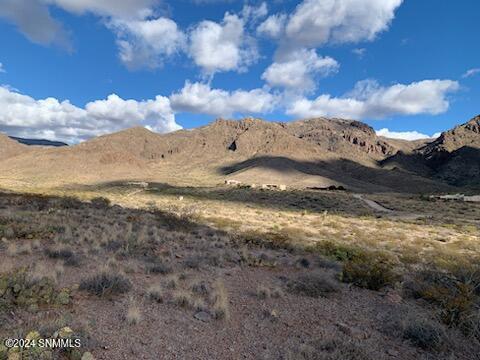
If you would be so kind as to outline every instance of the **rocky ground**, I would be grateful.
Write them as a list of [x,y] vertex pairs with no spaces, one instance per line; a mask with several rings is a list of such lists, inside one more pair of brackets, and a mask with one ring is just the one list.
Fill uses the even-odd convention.
[[7,349],[0,345],[0,359],[42,358],[47,359],[397,359],[480,359],[479,275],[474,261],[458,269],[411,267],[408,274],[404,267],[397,267],[394,257],[382,252],[369,252],[324,241],[314,245],[301,247],[262,236],[213,228],[188,215],[161,211],[152,203],[148,209],[135,209],[112,205],[104,197],[82,202],[74,198],[47,197],[32,195],[0,194],[0,338],[64,338],[80,339],[82,347],[68,350],[30,349]]

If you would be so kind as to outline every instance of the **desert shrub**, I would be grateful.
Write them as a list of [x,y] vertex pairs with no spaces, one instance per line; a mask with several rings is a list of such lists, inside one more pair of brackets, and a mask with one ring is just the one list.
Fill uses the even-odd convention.
[[131,283],[127,278],[122,275],[118,274],[111,274],[106,272],[102,272],[85,279],[81,281],[80,286],[80,290],[84,290],[98,296],[109,296],[126,293],[130,291],[132,287]]
[[208,295],[210,292],[210,288],[207,282],[203,281],[198,281],[194,283],[193,283],[190,288],[192,291],[193,292],[200,295]]
[[80,262],[80,260],[79,256],[74,253],[70,248],[64,247],[62,248],[49,248],[45,250],[45,254],[50,258],[55,259],[59,259],[64,260],[64,265],[69,266],[78,266]]
[[334,259],[338,261],[345,261],[350,260],[359,255],[362,251],[360,248],[343,244],[339,244],[332,241],[322,241],[315,244],[311,249],[313,252],[317,252],[321,254]]
[[230,316],[228,294],[224,284],[222,280],[217,280],[213,286],[212,298],[213,306],[213,316],[217,319],[224,319],[228,320]]
[[341,275],[342,281],[354,284],[354,285],[372,290],[378,290],[388,285],[392,285],[399,280],[399,275],[394,271],[395,263],[392,258],[383,253],[375,252],[360,252],[344,263]]
[[161,274],[163,275],[171,273],[173,269],[170,265],[158,259],[158,260],[147,266],[147,272],[157,274]]
[[204,257],[203,259],[202,256],[198,255],[194,255],[186,258],[183,263],[186,268],[195,269],[199,269],[204,261]]
[[435,321],[412,316],[404,325],[403,330],[403,337],[411,341],[414,345],[427,350],[440,350],[447,342],[447,335],[442,325]]
[[442,321],[448,325],[459,325],[465,322],[471,314],[478,299],[476,293],[478,284],[474,282],[466,281],[466,278],[459,278],[453,274],[436,269],[420,270],[415,274],[412,280],[405,285],[405,290],[407,294],[416,298],[421,298],[440,307]]
[[288,290],[292,293],[299,294],[306,296],[315,297],[324,297],[329,295],[332,293],[337,292],[341,289],[337,283],[331,276],[324,272],[313,272],[299,275],[297,278],[288,282],[287,285]]
[[257,246],[262,246],[271,249],[285,249],[289,250],[293,248],[292,242],[292,238],[287,234],[279,232],[267,232],[265,233],[251,230],[246,232],[242,233],[240,241],[246,244],[249,244]]
[[318,257],[316,260],[316,265],[320,268],[329,269],[333,269],[338,271],[341,270],[341,265],[339,262],[323,257]]
[[77,198],[72,196],[67,196],[69,197],[63,197],[59,199],[58,205],[60,208],[67,209],[79,209],[82,205],[82,204],[81,200]]
[[184,308],[188,308],[193,306],[194,300],[189,292],[181,290],[179,290],[174,292],[173,297],[173,302],[177,305]]
[[257,288],[256,293],[258,298],[262,299],[266,299],[271,297],[271,290],[267,287],[264,285],[259,285]]
[[39,305],[56,304],[65,304],[69,302],[70,296],[68,289],[58,289],[53,278],[49,276],[38,267],[38,270],[35,274],[36,268],[29,271],[27,268],[20,268],[6,274],[0,275],[0,313],[18,306],[27,308],[32,310],[37,309]]
[[94,207],[98,209],[104,209],[109,207],[111,203],[111,202],[108,198],[102,197],[96,197],[92,199],[91,198],[91,203],[93,206]]
[[142,316],[141,311],[138,305],[133,304],[131,305],[130,305],[125,316],[125,319],[128,325],[135,325],[139,323],[142,319]]
[[160,303],[162,303],[164,300],[163,292],[160,286],[156,285],[152,285],[147,291],[147,297],[151,300]]

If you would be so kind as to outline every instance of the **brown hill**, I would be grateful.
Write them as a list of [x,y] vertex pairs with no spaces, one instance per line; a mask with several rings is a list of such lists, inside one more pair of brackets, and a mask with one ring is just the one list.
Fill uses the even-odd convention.
[[470,186],[480,189],[480,116],[477,116],[466,123],[458,126],[451,130],[442,133],[440,137],[424,146],[422,146],[410,153],[400,152],[389,158],[382,161],[382,166],[387,169],[398,168],[426,177],[434,178],[452,185],[459,186]]
[[0,133],[0,161],[1,161],[10,157],[18,155],[28,150],[28,147],[19,143],[19,142],[9,138],[9,137],[5,135]]
[[96,138],[72,147],[38,149],[0,161],[0,173],[8,168],[11,179],[38,185],[58,186],[72,183],[81,184],[133,179],[189,185],[200,185],[215,184],[231,177],[248,183],[280,183],[296,187],[342,185],[353,190],[372,191],[426,191],[445,190],[447,186],[415,174],[407,176],[405,171],[381,168],[378,162],[399,152],[408,153],[412,151],[413,144],[378,137],[372,128],[360,122],[347,120],[319,118],[286,123],[278,123],[249,118],[238,121],[220,119],[204,127],[161,135],[149,131],[144,128],[134,128]]

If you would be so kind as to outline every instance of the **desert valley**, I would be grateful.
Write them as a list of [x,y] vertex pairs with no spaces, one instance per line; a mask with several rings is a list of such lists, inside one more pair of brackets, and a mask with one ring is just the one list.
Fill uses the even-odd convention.
[[1,335],[6,337],[13,332],[20,337],[71,337],[82,340],[82,349],[57,350],[0,348],[0,358],[43,358],[91,359],[170,358],[223,359],[227,358],[296,359],[478,359],[480,334],[480,202],[480,116],[433,139],[416,141],[396,140],[377,136],[369,126],[357,121],[317,118],[287,123],[268,122],[251,118],[238,121],[220,119],[204,127],[161,135],[139,127],[92,139],[74,146],[27,146],[2,134],[0,138],[0,251],[2,255],[0,285]]
[[478,22],[480,1],[379,0],[0,0],[0,360],[480,360],[480,49]]

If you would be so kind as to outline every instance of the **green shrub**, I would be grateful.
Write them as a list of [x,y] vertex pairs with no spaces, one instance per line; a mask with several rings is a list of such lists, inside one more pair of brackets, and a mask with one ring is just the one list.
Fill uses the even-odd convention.
[[424,270],[417,272],[412,280],[405,285],[405,289],[407,293],[415,298],[421,298],[439,306],[441,310],[441,317],[443,322],[448,325],[460,325],[470,316],[478,299],[476,294],[478,283],[467,281],[467,278],[458,277],[451,273],[447,273],[436,269]]
[[375,252],[363,252],[357,254],[344,263],[341,275],[342,281],[354,284],[354,285],[372,290],[379,290],[388,285],[393,285],[400,279],[394,269],[396,265],[392,258],[383,253]]
[[338,244],[331,241],[323,241],[315,244],[311,250],[313,251],[334,259],[338,261],[345,261],[350,260],[355,257],[360,253],[361,253],[361,249],[357,247],[350,246],[343,244]]

